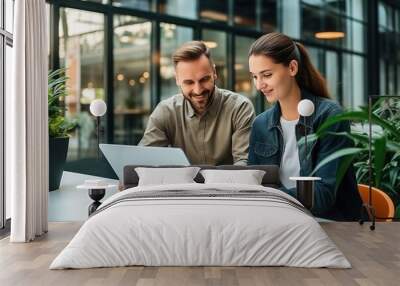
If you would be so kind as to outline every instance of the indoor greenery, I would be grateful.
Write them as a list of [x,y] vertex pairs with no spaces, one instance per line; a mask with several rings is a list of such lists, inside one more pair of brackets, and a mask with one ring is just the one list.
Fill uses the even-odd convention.
[[[387,193],[392,199],[395,205],[396,209],[395,217],[400,218],[400,98],[382,98],[373,103],[372,110],[371,120],[373,128],[372,133],[372,179],[373,185]],[[315,134],[309,136],[311,141],[329,134],[337,136],[345,136],[354,142],[354,146],[342,149],[335,152],[320,162],[314,169],[313,174],[321,167],[329,162],[338,158],[342,157],[341,163],[337,175],[337,183],[341,181],[348,167],[353,164],[355,170],[358,183],[369,184],[369,170],[368,166],[369,152],[369,134],[368,130],[369,126],[368,107],[363,107],[359,110],[346,111],[341,114],[328,118],[320,127]],[[352,128],[350,132],[345,132],[337,133],[328,131],[330,126],[344,120],[349,120],[352,124]],[[358,124],[359,128],[354,128],[355,124]]]
[[66,108],[60,104],[60,99],[65,98],[67,91],[66,82],[68,78],[65,74],[65,70],[63,67],[62,69],[50,70],[48,74],[48,117],[49,133],[49,137],[55,138],[64,137],[68,137],[68,133],[72,131],[76,126],[76,121],[65,118],[64,113]]

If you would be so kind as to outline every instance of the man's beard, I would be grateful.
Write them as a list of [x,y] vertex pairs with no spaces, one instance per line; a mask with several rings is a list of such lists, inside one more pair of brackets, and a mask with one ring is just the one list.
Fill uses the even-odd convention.
[[[201,94],[197,94],[193,93],[185,94],[181,88],[181,91],[182,93],[187,100],[191,103],[192,107],[198,112],[204,112],[211,104],[213,100],[213,97],[215,89],[215,82],[211,90],[204,90]],[[197,96],[201,96],[205,98],[207,101],[207,102],[203,108],[201,109],[203,110],[196,110],[197,109],[200,107],[195,105],[197,105],[196,102],[193,102],[194,100]]]

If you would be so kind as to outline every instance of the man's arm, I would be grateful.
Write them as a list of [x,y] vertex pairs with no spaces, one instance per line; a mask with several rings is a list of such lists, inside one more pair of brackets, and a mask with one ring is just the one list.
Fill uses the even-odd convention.
[[232,153],[234,165],[247,165],[248,158],[249,144],[249,140],[251,128],[255,115],[254,109],[252,103],[247,100],[240,104],[237,110],[234,115],[234,130],[232,136]]
[[159,104],[150,116],[146,129],[142,138],[138,145],[147,146],[157,146],[164,147],[170,145],[170,141],[168,135],[166,124],[167,121],[168,113],[162,110],[163,109]]

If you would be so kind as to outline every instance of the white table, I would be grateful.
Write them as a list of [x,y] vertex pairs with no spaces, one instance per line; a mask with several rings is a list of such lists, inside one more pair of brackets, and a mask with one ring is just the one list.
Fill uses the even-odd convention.
[[[63,172],[63,174],[59,190],[49,192],[49,200],[48,217],[49,221],[85,221],[88,217],[88,206],[94,202],[88,195],[88,190],[82,189],[77,189],[76,187],[88,179],[103,179],[105,178],[70,172]],[[106,188],[105,197],[101,200],[103,201],[108,197],[118,192],[117,187]],[[111,184],[118,185],[118,180],[104,179]]]

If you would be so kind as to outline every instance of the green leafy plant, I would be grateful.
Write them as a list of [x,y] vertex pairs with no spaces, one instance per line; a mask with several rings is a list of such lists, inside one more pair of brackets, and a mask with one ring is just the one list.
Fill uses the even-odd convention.
[[48,115],[49,137],[68,137],[68,135],[77,125],[76,121],[66,118],[64,115],[66,108],[60,104],[60,99],[65,98],[67,91],[66,82],[68,78],[65,74],[65,68],[52,71],[50,70],[48,74]]
[[[381,98],[375,102],[372,108],[371,120],[373,127],[371,145],[372,177],[373,185],[387,193],[392,199],[396,207],[396,217],[400,218],[400,99],[389,99]],[[345,148],[333,153],[320,162],[314,169],[312,175],[320,168],[326,164],[338,158],[342,158],[337,175],[337,184],[338,186],[351,163],[354,166],[358,183],[369,184],[369,135],[368,133],[369,121],[368,107],[362,107],[361,110],[353,111],[346,111],[341,114],[328,118],[320,127],[315,134],[309,136],[309,140],[312,141],[327,135],[344,136],[348,138],[354,142],[354,147]],[[354,124],[357,123],[361,131],[354,128],[349,132],[343,132],[337,133],[329,131],[329,127],[344,120],[348,120]]]

